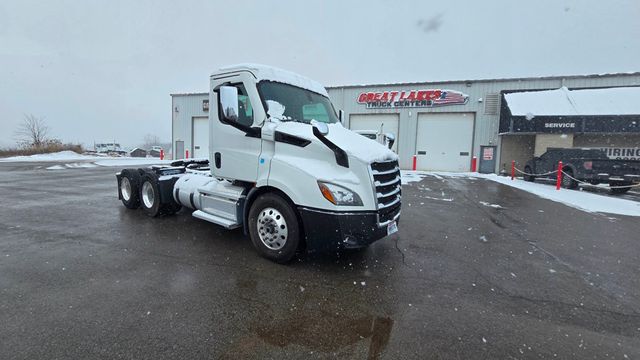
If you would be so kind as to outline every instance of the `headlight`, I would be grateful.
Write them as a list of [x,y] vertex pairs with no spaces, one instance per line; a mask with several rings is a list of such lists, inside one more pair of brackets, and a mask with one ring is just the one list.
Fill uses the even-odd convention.
[[335,205],[342,206],[361,206],[363,205],[362,201],[358,195],[354,192],[344,187],[330,183],[322,182],[318,181],[318,185],[323,196],[329,201]]

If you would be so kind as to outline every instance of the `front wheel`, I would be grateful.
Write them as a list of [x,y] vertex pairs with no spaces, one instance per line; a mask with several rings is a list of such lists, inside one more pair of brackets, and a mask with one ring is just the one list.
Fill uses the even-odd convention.
[[278,263],[288,263],[295,255],[301,242],[300,239],[301,235],[296,212],[288,202],[280,196],[272,193],[268,193],[260,196],[254,201],[249,212],[248,220],[248,224],[251,241],[259,253],[266,258]]

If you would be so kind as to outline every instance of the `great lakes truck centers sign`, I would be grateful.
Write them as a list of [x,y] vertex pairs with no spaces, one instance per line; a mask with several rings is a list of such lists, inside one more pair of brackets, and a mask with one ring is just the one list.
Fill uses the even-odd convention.
[[448,105],[462,105],[467,103],[469,96],[463,93],[454,90],[432,89],[425,89],[423,90],[398,91],[364,92],[358,95],[357,102],[360,104],[365,104],[367,108],[393,108],[416,107],[432,107]]

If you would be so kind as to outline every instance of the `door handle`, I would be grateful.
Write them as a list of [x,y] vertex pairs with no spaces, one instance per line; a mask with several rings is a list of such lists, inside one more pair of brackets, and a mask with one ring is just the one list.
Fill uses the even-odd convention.
[[426,155],[426,151],[418,151],[418,155]]

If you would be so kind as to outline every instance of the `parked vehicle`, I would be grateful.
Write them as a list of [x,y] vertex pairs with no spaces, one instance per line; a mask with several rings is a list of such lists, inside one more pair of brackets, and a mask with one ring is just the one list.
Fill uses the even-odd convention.
[[127,153],[126,151],[122,149],[119,143],[112,142],[114,143],[98,143],[94,144],[94,148],[96,153],[102,153],[112,155],[126,155]]
[[378,142],[391,150],[395,142],[396,136],[392,133],[382,133],[376,130],[353,130],[357,133],[365,137]]
[[[578,187],[577,180],[594,184],[606,183],[610,185],[612,193],[624,193],[630,190],[629,185],[640,183],[640,160],[620,160],[610,159],[602,149],[562,148],[549,148],[544,154],[529,161],[525,165],[524,172],[528,174],[548,174],[540,177],[556,178],[556,174],[549,174],[558,168],[558,164],[561,160],[563,165],[562,187],[573,189]],[[525,175],[524,179],[528,181],[534,181],[537,176]]]
[[134,209],[140,207],[150,216],[176,213],[183,206],[194,210],[193,216],[231,229],[242,227],[259,253],[271,260],[282,263],[291,260],[297,251],[330,251],[364,247],[398,230],[397,224],[401,213],[401,184],[397,156],[386,147],[366,139],[342,126],[342,110],[337,115],[324,87],[316,82],[293,73],[260,65],[239,65],[221,69],[210,77],[210,152],[208,161],[184,160],[174,162],[169,166],[156,166],[144,169],[125,169],[117,174],[119,197],[127,208]]

